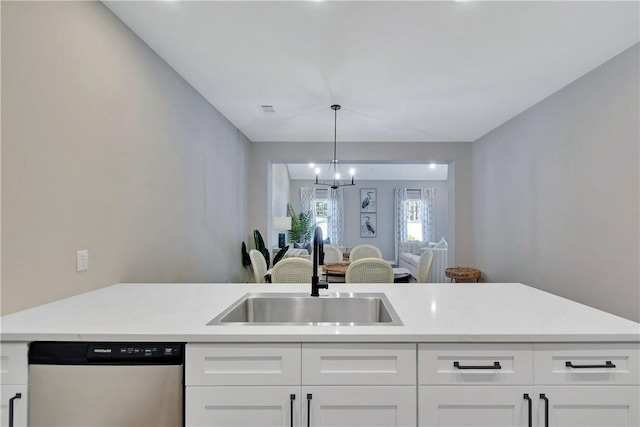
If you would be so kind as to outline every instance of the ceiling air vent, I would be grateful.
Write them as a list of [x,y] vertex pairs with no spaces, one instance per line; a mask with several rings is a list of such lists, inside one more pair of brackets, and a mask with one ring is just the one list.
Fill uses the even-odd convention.
[[274,107],[271,105],[260,105],[260,109],[261,108],[263,112],[268,113],[274,113],[276,112]]

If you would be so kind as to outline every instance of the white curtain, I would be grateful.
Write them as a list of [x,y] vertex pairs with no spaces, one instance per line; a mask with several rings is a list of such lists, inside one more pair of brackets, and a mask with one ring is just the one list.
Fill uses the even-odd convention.
[[422,216],[421,214],[422,232],[422,241],[426,242],[431,241],[435,241],[435,229],[434,208],[435,188],[421,188],[421,208]]
[[[300,187],[300,213],[304,213],[310,211],[314,211],[316,203],[315,198],[315,188],[311,187]],[[314,214],[315,217],[315,211]]]
[[344,222],[344,188],[329,189],[328,216],[328,236],[330,239],[332,245],[342,246],[343,242]]
[[398,252],[399,243],[407,240],[407,224],[406,220],[407,216],[406,207],[407,189],[398,187],[394,189],[394,231],[395,253],[395,260],[397,264],[399,260],[399,250]]

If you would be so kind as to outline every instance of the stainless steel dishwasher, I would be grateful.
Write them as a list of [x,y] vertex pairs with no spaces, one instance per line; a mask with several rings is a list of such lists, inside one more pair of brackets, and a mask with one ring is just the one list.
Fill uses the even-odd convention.
[[184,425],[184,343],[68,342],[33,342],[29,349],[29,425],[33,427],[40,426],[55,427],[123,427],[127,426],[146,427],[150,426],[177,427]]

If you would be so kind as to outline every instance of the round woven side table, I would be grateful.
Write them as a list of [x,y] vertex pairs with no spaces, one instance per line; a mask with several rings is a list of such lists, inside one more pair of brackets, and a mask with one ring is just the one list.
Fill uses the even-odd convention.
[[469,267],[461,267],[453,267],[445,269],[445,275],[450,278],[452,283],[455,282],[467,282],[474,281],[478,283],[481,276],[481,271],[477,269]]

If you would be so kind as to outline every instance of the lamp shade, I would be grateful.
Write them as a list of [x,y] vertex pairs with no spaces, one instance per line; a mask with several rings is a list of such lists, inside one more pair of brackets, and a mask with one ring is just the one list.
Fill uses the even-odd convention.
[[276,216],[274,217],[273,218],[273,225],[274,229],[279,230],[290,230],[291,228],[291,217],[280,217]]

